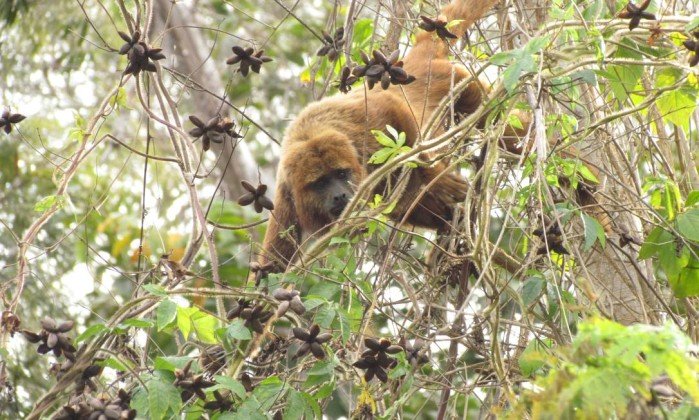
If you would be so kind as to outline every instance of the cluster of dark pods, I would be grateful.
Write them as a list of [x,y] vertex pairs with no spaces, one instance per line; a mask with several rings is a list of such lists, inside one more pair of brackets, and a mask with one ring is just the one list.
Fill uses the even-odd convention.
[[298,315],[304,315],[306,308],[300,298],[300,293],[296,290],[288,290],[283,288],[279,288],[274,291],[272,295],[276,300],[280,302],[275,316],[280,317],[285,315],[289,309]]
[[450,32],[447,27],[448,21],[442,16],[435,18],[430,18],[426,16],[420,16],[422,21],[419,25],[420,28],[428,32],[435,32],[439,38],[445,41],[452,39],[456,39],[457,37],[454,33]]
[[207,378],[204,373],[196,374],[190,370],[194,360],[190,360],[183,369],[176,369],[174,372],[175,378],[174,385],[180,389],[181,393],[180,395],[183,402],[187,402],[195,395],[202,400],[206,400],[206,394],[204,389],[214,386],[216,382]]
[[223,143],[227,139],[235,139],[243,137],[234,131],[235,123],[228,118],[224,118],[219,115],[209,119],[206,123],[201,119],[191,114],[188,119],[196,126],[189,131],[190,135],[195,138],[201,138],[202,142],[202,147],[204,151],[208,151],[210,147],[211,142],[219,144]]
[[240,183],[247,192],[238,199],[238,205],[245,206],[252,204],[257,213],[261,213],[263,209],[274,210],[274,206],[271,200],[265,195],[267,190],[267,185],[263,184],[260,184],[256,187],[249,182],[244,180]]
[[17,124],[26,118],[25,116],[17,113],[11,113],[10,109],[6,108],[0,117],[0,127],[4,130],[6,134],[10,134],[13,128],[13,124]]
[[234,46],[232,49],[234,55],[227,60],[225,64],[232,65],[239,64],[239,72],[245,77],[248,75],[250,70],[259,74],[261,67],[264,63],[272,61],[272,58],[265,56],[263,49],[256,52],[251,47],[245,48],[238,46]]
[[135,419],[137,414],[136,410],[130,407],[131,398],[131,394],[122,389],[120,389],[115,397],[110,399],[102,397],[94,397],[87,393],[82,394],[72,397],[69,403],[62,408],[53,418],[55,420],[127,420]]
[[324,45],[316,52],[317,56],[327,56],[330,61],[334,61],[338,58],[341,51],[345,43],[344,34],[344,28],[340,26],[335,32],[333,36],[331,36],[327,33],[323,31],[323,41]]
[[363,52],[361,52],[362,60],[364,64],[356,66],[351,72],[356,78],[365,77],[369,88],[372,89],[376,83],[380,83],[381,87],[385,90],[391,85],[406,85],[415,81],[415,77],[408,74],[403,68],[403,62],[398,59],[400,50],[396,50],[387,57],[381,51],[373,50],[371,58]]
[[368,382],[375,377],[385,384],[388,380],[388,376],[386,371],[396,366],[398,360],[388,355],[400,353],[404,348],[398,345],[393,345],[390,340],[383,338],[379,340],[371,338],[367,338],[364,342],[366,349],[361,355],[360,359],[352,365],[365,371],[364,376],[364,380]]
[[243,299],[239,299],[231,310],[227,314],[227,319],[230,320],[237,318],[243,319],[245,327],[251,329],[261,335],[264,331],[264,324],[273,316],[272,312],[265,309],[264,305],[258,304],[253,305],[252,302]]
[[326,355],[322,345],[332,339],[332,334],[328,333],[320,333],[320,329],[319,325],[315,324],[307,329],[296,327],[292,329],[293,336],[303,343],[298,349],[294,357],[295,358],[299,358],[304,356],[310,352],[315,358],[320,360],[324,359]]
[[652,20],[657,20],[654,14],[645,11],[648,7],[650,3],[650,0],[645,0],[639,5],[637,5],[630,1],[629,1],[624,9],[618,13],[618,17],[625,19],[629,19],[629,30],[632,30],[639,26],[641,19]]
[[149,46],[142,40],[140,31],[136,31],[131,35],[118,31],[119,35],[125,42],[119,50],[119,55],[126,55],[128,60],[128,64],[123,74],[131,74],[138,75],[141,71],[156,72],[156,67],[154,62],[165,58],[161,48],[153,48]]
[[65,334],[72,329],[74,325],[74,321],[64,321],[60,323],[49,317],[45,317],[41,322],[42,329],[37,333],[22,329],[22,333],[27,340],[32,343],[40,343],[37,349],[37,353],[44,354],[51,352],[57,357],[64,356],[71,361],[75,361],[75,356],[76,348],[71,344],[71,339]]

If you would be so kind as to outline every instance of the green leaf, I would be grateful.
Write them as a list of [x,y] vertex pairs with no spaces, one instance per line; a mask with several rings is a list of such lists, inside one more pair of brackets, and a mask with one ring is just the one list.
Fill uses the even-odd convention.
[[697,203],[699,203],[699,191],[695,190],[689,193],[685,202],[685,207],[689,207],[693,206]]
[[128,108],[126,105],[126,89],[122,87],[119,87],[115,95],[111,96],[109,100],[109,105],[114,108],[116,104],[119,107]]
[[685,30],[687,32],[691,32],[699,28],[699,16],[696,16],[686,25]]
[[295,390],[290,390],[287,400],[283,418],[293,420],[302,419],[309,408],[307,402],[306,398],[299,392]]
[[329,245],[344,244],[350,244],[350,243],[349,239],[342,237],[332,237],[330,241]]
[[545,366],[547,357],[547,352],[554,344],[551,339],[539,340],[535,339],[535,340],[530,341],[518,360],[519,367],[523,376],[532,376],[540,369]]
[[670,283],[676,298],[692,297],[699,296],[699,266],[693,266],[689,265],[682,269],[677,277],[676,281],[671,281]]
[[678,232],[687,239],[695,242],[699,242],[699,208],[694,208],[677,215],[676,222]]
[[380,149],[373,154],[372,155],[367,163],[376,164],[382,164],[389,160],[391,156],[394,152],[394,150],[389,148]]
[[155,379],[153,379],[147,382],[148,398],[149,418],[154,419],[170,418],[170,413],[178,413],[181,406],[181,402],[180,393],[176,387],[170,383]]
[[517,52],[517,55],[514,60],[503,73],[503,84],[508,92],[512,93],[524,74],[535,71],[537,68],[537,64],[532,55],[522,50]]
[[123,361],[116,358],[112,356],[104,360],[95,362],[100,366],[107,367],[115,370],[119,372],[126,372],[131,370],[134,368],[134,364],[129,361],[124,359]]
[[198,310],[197,308],[189,307],[176,307],[176,321],[178,329],[180,330],[185,340],[188,340],[193,327],[192,317]]
[[218,320],[212,315],[199,310],[192,318],[194,331],[197,336],[203,343],[214,344],[218,343],[216,336],[215,331],[218,326]]
[[201,341],[212,344],[217,342],[215,335],[215,331],[217,324],[216,318],[209,314],[202,311],[198,308],[194,307],[177,307],[177,325],[186,340],[188,338],[190,333],[193,331]]
[[643,260],[651,257],[657,254],[662,247],[671,242],[673,242],[674,247],[674,242],[671,234],[663,229],[662,227],[655,227],[649,234],[639,250],[638,260]]
[[89,327],[75,339],[75,344],[79,343],[82,341],[109,330],[104,324],[94,324]]
[[256,400],[260,402],[262,409],[267,410],[278,400],[284,397],[285,389],[285,384],[278,376],[274,375],[275,376],[270,376],[261,381],[255,388],[252,393]]
[[327,305],[320,308],[315,317],[315,322],[320,326],[324,328],[329,329],[332,327],[332,323],[335,318],[337,314],[336,309],[329,305]]
[[547,35],[539,37],[535,37],[529,40],[526,46],[524,47],[525,51],[529,52],[530,54],[534,54],[540,51],[548,45],[550,41],[550,37]]
[[[377,142],[386,147],[391,148],[395,148],[396,144],[393,138],[389,137],[387,134],[382,131],[376,130],[372,130],[372,134],[376,137]],[[394,131],[391,126],[387,126],[387,130],[389,128]]]
[[606,237],[604,229],[600,223],[594,218],[589,216],[585,213],[581,212],[584,224],[585,230],[585,240],[583,248],[586,251],[590,249],[594,246],[595,241],[598,240],[602,248],[604,248],[606,244]]
[[[173,372],[176,369],[183,369],[193,358],[189,356],[162,356],[156,358],[154,364],[154,368],[157,370],[161,370]],[[193,364],[192,368],[195,373],[198,365]]]
[[156,313],[157,327],[158,331],[162,330],[171,324],[175,319],[177,315],[177,304],[169,299],[166,299],[161,302],[156,309]]
[[35,204],[34,211],[39,212],[44,212],[51,209],[55,205],[59,209],[63,208],[64,204],[64,197],[62,196],[51,195],[45,197]]
[[158,284],[146,284],[141,287],[147,292],[156,296],[165,298],[169,296],[168,295],[166,289],[162,286]]
[[233,392],[237,396],[242,399],[246,397],[246,391],[243,385],[238,381],[227,376],[216,375],[215,379],[218,385]]
[[520,129],[521,130],[524,128],[522,122],[518,116],[514,114],[510,114],[508,115],[507,124],[510,126],[516,129]]
[[620,66],[622,65],[612,65],[607,66],[607,70],[598,70],[597,73],[608,81],[614,95],[619,101],[624,102],[629,98],[629,92],[635,91],[639,80],[643,72],[643,67],[636,65]]
[[696,92],[686,87],[680,87],[666,92],[665,92],[657,98],[655,102],[664,120],[668,121],[685,130],[689,130],[691,118],[697,106],[697,99]]
[[322,384],[333,382],[334,373],[334,369],[337,364],[337,362],[333,356],[325,360],[317,361],[309,371],[304,386],[307,389]]
[[252,337],[252,335],[248,328],[244,324],[244,319],[236,318],[228,326],[226,331],[229,338],[236,340],[250,340]]
[[538,300],[546,284],[546,282],[543,278],[534,276],[526,279],[522,287],[521,296],[525,307],[529,307],[533,303]]
[[597,178],[586,165],[581,165],[577,166],[577,172],[583,179],[591,182],[595,184],[599,184],[599,180]]
[[309,408],[311,409],[306,418],[310,419],[313,418],[318,419],[322,418],[322,413],[321,408],[319,404],[320,399],[315,395],[311,395],[302,391],[301,394],[306,400],[307,406],[307,413]]
[[123,321],[119,326],[121,328],[129,328],[129,327],[145,329],[150,328],[156,325],[153,320],[147,319],[142,319],[130,318]]
[[678,277],[682,269],[687,265],[688,259],[683,258],[681,254],[678,256],[674,242],[661,248],[658,255],[658,261],[661,267],[668,277],[668,279],[671,283],[676,283]]

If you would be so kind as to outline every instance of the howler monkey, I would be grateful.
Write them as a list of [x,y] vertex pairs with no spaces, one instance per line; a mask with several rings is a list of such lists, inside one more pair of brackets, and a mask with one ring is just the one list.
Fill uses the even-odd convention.
[[[387,124],[406,135],[406,144],[412,146],[418,138],[420,129],[453,86],[471,75],[465,68],[448,60],[449,44],[429,33],[422,31],[415,36],[415,44],[404,59],[404,70],[417,79],[412,83],[382,90],[377,87],[371,90],[359,88],[346,95],[332,96],[307,106],[288,127],[282,145],[282,155],[278,170],[274,208],[265,237],[261,263],[276,262],[280,269],[287,266],[295,253],[297,244],[308,236],[324,228],[339,216],[354,193],[353,189],[375,168],[367,161],[381,146],[372,135],[371,130],[385,130]],[[442,174],[447,166],[443,162],[412,170],[406,188],[390,216],[397,219],[403,218],[424,187],[430,185],[406,218],[413,225],[436,229],[444,228],[450,219],[454,205],[465,198],[467,186],[465,180],[455,174]],[[493,6],[498,0],[454,0],[441,11],[448,22],[457,21],[449,30],[460,37],[464,31]],[[468,114],[476,110],[482,101],[483,88],[478,81],[473,81],[455,102],[455,112]]]

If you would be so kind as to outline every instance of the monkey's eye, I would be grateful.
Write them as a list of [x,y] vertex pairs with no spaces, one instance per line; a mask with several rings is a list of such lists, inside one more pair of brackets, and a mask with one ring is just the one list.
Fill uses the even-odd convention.
[[343,170],[338,170],[336,173],[336,178],[343,181],[349,180],[349,170],[345,169],[341,169]]
[[323,176],[310,184],[311,189],[315,190],[317,191],[322,190],[327,187],[329,180],[327,176]]

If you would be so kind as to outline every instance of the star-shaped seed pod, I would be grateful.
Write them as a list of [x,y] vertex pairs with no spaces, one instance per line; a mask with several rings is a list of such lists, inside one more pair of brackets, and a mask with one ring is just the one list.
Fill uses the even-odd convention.
[[387,355],[390,354],[396,354],[404,350],[400,345],[394,345],[387,339],[383,338],[379,340],[371,338],[365,338],[364,343],[367,348],[362,354],[361,357],[365,358],[370,357],[375,357],[376,359],[383,368],[393,368],[397,363],[396,359]]
[[310,351],[316,359],[323,360],[326,355],[324,350],[322,344],[331,340],[333,335],[329,333],[324,333],[320,334],[320,326],[314,323],[308,330],[298,327],[292,329],[293,336],[297,339],[303,342],[303,343],[298,349],[293,358],[300,358],[306,355]]
[[225,412],[232,411],[233,407],[233,401],[227,393],[226,397],[217,390],[213,392],[215,400],[204,403],[204,409],[214,411]]
[[247,308],[252,308],[252,302],[243,298],[239,298],[234,304],[234,307],[230,310],[228,312],[226,316],[228,320],[232,320],[239,317],[243,310]]
[[69,403],[62,408],[52,419],[57,420],[79,420],[86,419],[109,420],[130,420],[135,418],[137,413],[136,410],[130,407],[131,395],[124,390],[120,389],[116,398],[110,400],[105,397],[96,398],[91,396],[89,392],[84,392],[78,395],[71,397]]
[[20,318],[12,312],[8,310],[4,310],[0,319],[0,328],[2,331],[9,332],[10,336],[14,336],[15,333],[19,331],[19,327],[21,323]]
[[[141,71],[156,72],[157,68],[154,63],[154,62],[165,58],[161,48],[153,48],[149,46],[143,41],[139,41],[135,43],[131,44],[128,41],[121,49],[126,51],[127,58],[129,62],[123,73],[126,75],[131,74],[138,75]],[[131,42],[136,35],[136,33],[134,33],[131,38]]]
[[412,343],[405,341],[404,346],[407,361],[414,367],[424,364],[429,362],[429,358],[426,353],[428,349],[424,342],[419,338]]
[[439,16],[434,19],[421,15],[420,17],[422,21],[419,25],[420,28],[428,32],[436,32],[437,36],[441,39],[445,41],[449,39],[455,39],[458,37],[447,29],[448,22],[444,16]]
[[257,262],[250,262],[250,271],[255,274],[255,285],[259,287],[261,280],[266,278],[271,273],[276,271],[277,267],[274,262],[266,262],[265,264],[261,264]]
[[349,66],[344,66],[341,71],[338,85],[338,89],[343,93],[349,93],[351,90],[351,86],[359,79],[351,73],[352,71]]
[[369,89],[372,89],[376,83],[380,83],[382,88],[385,90],[392,84],[397,85],[406,85],[414,81],[415,77],[410,75],[402,68],[403,62],[398,60],[399,50],[396,50],[387,57],[378,50],[374,50],[372,54],[373,58],[369,62],[370,66],[363,72],[367,80]]
[[67,337],[65,333],[71,330],[74,325],[74,321],[66,321],[58,323],[53,319],[49,317],[45,317],[41,322],[42,329],[38,334],[25,330],[22,333],[26,339],[32,343],[37,343],[41,342],[37,349],[38,354],[45,354],[52,350],[56,357],[64,356],[74,362],[76,349],[71,343],[71,340]]
[[241,74],[245,77],[249,74],[249,70],[259,74],[261,67],[263,63],[272,61],[272,58],[263,55],[263,49],[255,53],[252,47],[244,48],[237,46],[233,46],[232,49],[234,55],[227,60],[225,64],[232,65],[240,63],[239,70]]
[[118,31],[119,36],[126,42],[120,49],[119,52],[120,55],[125,55],[129,53],[129,51],[139,43],[141,35],[140,31],[137,30],[130,36],[124,32]]
[[251,308],[247,308],[241,311],[240,318],[245,320],[244,325],[259,334],[262,334],[264,331],[264,323],[268,321],[273,315],[271,311],[264,310],[264,305],[259,304]]
[[624,9],[618,13],[617,17],[624,19],[630,19],[629,26],[629,30],[633,30],[635,28],[639,26],[641,19],[656,20],[655,15],[651,13],[645,12],[650,3],[650,0],[644,0],[640,5],[636,5],[630,1],[629,1]]
[[190,400],[195,395],[202,400],[206,400],[206,396],[204,389],[214,386],[216,383],[205,378],[204,374],[193,374],[190,370],[193,360],[190,360],[183,369],[177,369],[174,371],[175,377],[174,385],[181,389],[181,398],[183,402]]
[[238,204],[242,206],[246,206],[252,203],[256,212],[261,213],[263,209],[274,210],[274,206],[271,200],[265,196],[268,187],[264,184],[260,184],[256,187],[247,181],[244,180],[240,182],[244,189],[248,191],[238,199]]
[[302,315],[305,313],[306,309],[300,298],[300,293],[296,290],[287,290],[283,288],[278,288],[273,293],[273,297],[280,302],[275,316],[279,317],[283,316],[290,308],[295,314]]
[[124,409],[118,405],[106,400],[99,398],[90,398],[88,401],[89,408],[91,412],[87,418],[89,419],[110,420],[127,420],[134,419],[136,415],[136,410],[130,409]]
[[230,138],[234,139],[243,137],[234,131],[235,124],[229,118],[223,118],[219,115],[211,118],[205,123],[198,117],[190,114],[189,120],[196,126],[188,132],[193,138],[202,138],[202,147],[205,152],[209,150],[211,142],[219,144],[223,143],[226,139]]
[[689,59],[689,66],[691,67],[696,66],[699,62],[699,31],[695,31],[692,35],[694,36],[695,40],[688,39],[683,42],[683,46],[690,52]]
[[352,70],[352,74],[358,78],[366,76],[366,72],[374,63],[373,59],[368,56],[365,52],[360,50],[360,54],[363,64],[364,65],[359,65],[355,66]]
[[0,117],[0,128],[3,128],[6,134],[10,134],[12,130],[12,125],[18,123],[22,121],[26,118],[25,116],[17,113],[13,114],[11,113],[10,108],[6,108]]
[[323,31],[323,41],[324,45],[317,51],[316,55],[321,57],[326,55],[330,61],[334,61],[338,58],[341,51],[345,43],[344,36],[344,28],[340,26],[335,32],[333,36],[331,36],[327,33]]
[[[76,389],[88,389],[95,392],[98,388],[97,383],[93,380],[98,378],[103,372],[103,367],[98,364],[92,364],[83,370],[80,376],[77,380],[76,385]],[[73,362],[68,361],[62,365],[63,372],[57,373],[57,378],[68,371],[72,367],[72,363]],[[100,361],[104,361],[104,358],[97,358],[94,362]],[[70,362],[71,366],[66,366],[68,362]]]
[[386,383],[388,380],[388,376],[384,368],[381,364],[376,357],[370,356],[361,358],[352,365],[365,371],[364,376],[365,381],[367,382],[371,381],[376,376],[381,382]]

